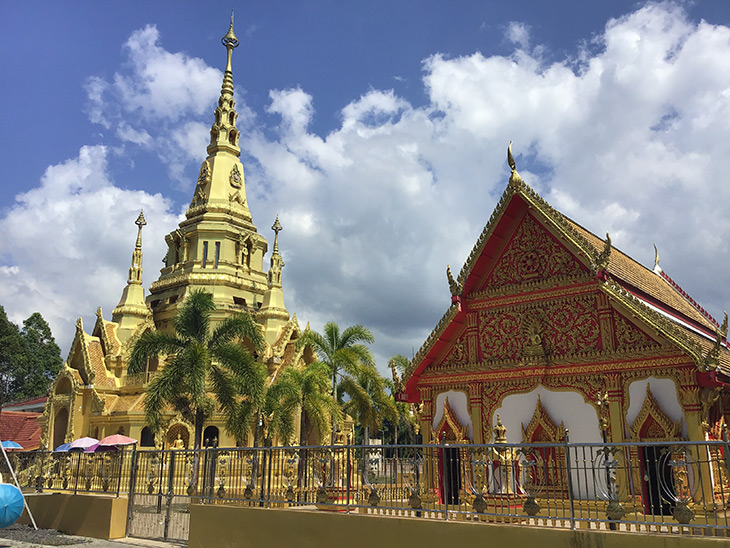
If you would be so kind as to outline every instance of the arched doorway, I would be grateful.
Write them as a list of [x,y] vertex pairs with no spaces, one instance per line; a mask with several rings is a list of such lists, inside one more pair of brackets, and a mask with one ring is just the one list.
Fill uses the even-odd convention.
[[67,434],[69,414],[67,407],[64,407],[57,411],[53,425],[53,449],[64,443]]
[[152,431],[149,426],[145,426],[142,430],[140,436],[140,447],[154,447],[155,443],[154,442],[154,435]]
[[[447,447],[438,448],[439,498],[440,502],[457,506],[460,502],[460,492],[462,484],[462,460],[459,447]],[[444,398],[443,417],[432,434],[432,442],[448,445],[470,443],[468,436],[468,426],[463,425],[450,405],[448,397]]]
[[219,429],[215,426],[209,426],[205,428],[203,435],[203,447],[218,447],[219,443]]
[[[645,513],[656,515],[671,515],[676,495],[673,470],[671,464],[673,459],[669,445],[638,446],[639,475],[634,474],[634,482],[641,486],[641,495]],[[678,440],[681,436],[681,422],[674,422],[661,407],[647,383],[646,394],[642,407],[630,428],[632,439],[636,442],[649,441],[653,442]]]

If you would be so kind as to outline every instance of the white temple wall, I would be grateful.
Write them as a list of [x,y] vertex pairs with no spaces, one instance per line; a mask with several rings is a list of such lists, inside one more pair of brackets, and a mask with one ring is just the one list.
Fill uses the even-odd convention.
[[468,438],[473,441],[473,427],[469,411],[467,393],[460,391],[451,390],[438,394],[435,403],[435,411],[432,423],[432,429],[436,429],[444,414],[444,401],[448,396],[449,404],[462,425],[468,425]]
[[[492,418],[492,426],[496,426],[496,416],[498,412],[502,423],[507,429],[507,443],[522,443],[522,424],[527,427],[535,411],[539,394],[543,406],[557,427],[562,422],[565,428],[569,430],[569,439],[571,443],[601,443],[602,439],[597,413],[593,406],[585,402],[583,395],[577,392],[551,391],[540,385],[530,393],[507,396]],[[603,471],[600,467],[592,471],[591,464],[596,447],[572,448],[570,452],[571,470],[571,479],[573,486],[573,496],[579,499],[596,499],[596,479]]]
[[515,394],[506,397],[491,419],[493,428],[496,424],[496,414],[499,413],[502,423],[507,429],[507,442],[512,443],[522,443],[522,423],[526,427],[529,423],[534,413],[539,395],[544,407],[556,425],[560,425],[561,420],[569,431],[569,438],[571,442],[602,442],[601,434],[596,411],[594,407],[586,402],[579,392],[551,391],[542,386],[538,386],[534,391],[524,394]]
[[626,431],[625,436],[630,437],[629,427],[632,425],[639,413],[646,397],[646,388],[649,383],[651,390],[655,398],[665,413],[675,422],[682,420],[682,436],[688,437],[687,422],[682,407],[678,400],[677,388],[675,382],[670,379],[664,379],[653,377],[649,378],[635,381],[630,384],[628,390],[629,404],[625,419]]

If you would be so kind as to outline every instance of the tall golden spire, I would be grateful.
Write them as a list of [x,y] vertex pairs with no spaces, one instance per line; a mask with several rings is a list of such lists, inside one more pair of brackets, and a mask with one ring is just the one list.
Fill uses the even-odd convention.
[[207,150],[210,155],[220,150],[226,150],[240,156],[240,150],[238,146],[239,134],[235,124],[237,117],[233,96],[232,51],[240,44],[233,30],[233,14],[232,14],[228,32],[221,40],[227,51],[227,61],[220,95],[215,113],[215,120],[211,130],[211,140]]

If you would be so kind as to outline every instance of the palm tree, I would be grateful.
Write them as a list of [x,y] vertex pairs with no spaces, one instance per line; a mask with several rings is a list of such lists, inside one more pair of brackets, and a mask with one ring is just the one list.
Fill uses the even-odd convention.
[[[361,325],[350,326],[341,332],[339,326],[333,322],[328,322],[324,327],[323,335],[313,331],[305,331],[298,341],[299,347],[308,346],[312,348],[318,356],[319,360],[327,366],[332,380],[332,395],[338,395],[338,375],[352,379],[357,375],[372,376],[373,371],[377,374],[371,352],[364,343],[374,343],[374,337],[368,329]],[[332,435],[332,441],[334,442],[335,431],[333,422]]]
[[[281,412],[277,426],[277,430],[283,439],[289,439],[293,433],[293,420],[295,412],[300,409],[299,446],[307,445],[307,426],[317,433],[320,440],[322,435],[330,426],[332,422],[339,423],[342,417],[342,412],[336,400],[329,391],[329,367],[323,362],[315,361],[302,368],[289,367],[283,372],[272,387],[272,396],[279,399]],[[291,429],[287,429],[286,425],[291,425]]]
[[[263,349],[264,341],[260,328],[249,314],[236,314],[225,319],[211,332],[211,313],[216,309],[211,295],[202,291],[192,291],[184,301],[174,320],[174,333],[146,331],[136,342],[131,353],[129,367],[130,374],[143,371],[148,360],[162,354],[168,356],[167,364],[148,386],[144,402],[147,422],[154,432],[161,427],[165,408],[170,406],[194,424],[194,449],[200,449],[205,419],[218,407],[226,419],[226,429],[239,440],[243,440],[251,422],[241,423],[243,403],[249,402],[257,406],[262,404],[265,393],[267,374],[265,366],[258,362],[242,341],[247,341],[257,353]],[[215,396],[215,400],[209,396],[209,389]]]
[[394,398],[386,392],[387,383],[374,366],[362,366],[357,375],[346,375],[339,384],[339,399],[343,400],[344,393],[349,397],[343,404],[344,410],[354,418],[358,424],[363,427],[364,433],[363,445],[369,445],[369,430],[377,431],[381,429],[384,420],[396,421],[398,415]]

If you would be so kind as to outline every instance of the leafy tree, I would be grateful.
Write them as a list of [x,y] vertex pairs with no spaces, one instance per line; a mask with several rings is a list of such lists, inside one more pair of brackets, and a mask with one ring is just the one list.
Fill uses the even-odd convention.
[[[162,354],[168,356],[167,363],[149,385],[145,397],[146,420],[153,431],[160,429],[165,408],[169,406],[178,411],[194,424],[194,449],[200,449],[205,419],[218,407],[226,419],[226,429],[239,440],[245,439],[252,417],[246,413],[249,408],[261,408],[265,396],[267,372],[265,366],[258,362],[242,341],[248,341],[256,352],[261,351],[264,340],[259,327],[249,314],[239,314],[227,317],[211,332],[210,317],[215,308],[212,295],[201,291],[193,291],[186,298],[174,321],[175,333],[148,331],[137,340],[130,355],[129,374],[143,371],[148,360]],[[212,389],[215,400],[209,397],[207,386]]]
[[17,401],[44,396],[58,373],[62,365],[60,350],[54,339],[49,326],[40,313],[36,312],[24,321],[22,330],[7,318],[4,308],[0,305],[0,404],[10,401]]
[[17,400],[22,400],[45,395],[62,367],[63,361],[61,357],[60,350],[54,339],[50,327],[40,313],[35,312],[23,322],[23,326],[20,331],[25,357],[16,371],[11,390],[12,397]]
[[4,309],[1,305],[0,307],[0,405],[4,404],[11,393],[10,391],[15,378],[15,373],[20,366],[21,368],[26,358],[23,346],[23,341],[17,326],[8,319]]

